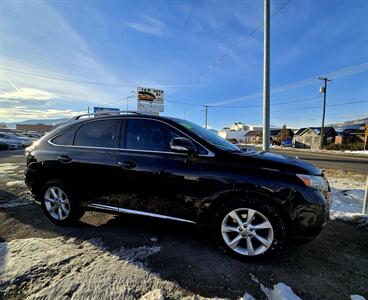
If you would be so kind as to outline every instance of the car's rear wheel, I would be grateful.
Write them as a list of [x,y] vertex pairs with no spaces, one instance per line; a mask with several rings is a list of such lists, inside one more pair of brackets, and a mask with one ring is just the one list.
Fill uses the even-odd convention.
[[60,180],[52,180],[46,183],[40,194],[40,201],[44,212],[49,219],[55,223],[62,225],[74,223],[78,220],[83,216],[84,212],[79,206],[76,200],[73,196],[73,194],[70,188]]
[[215,239],[221,249],[230,254],[240,258],[251,260],[274,256],[284,249],[287,241],[287,230],[284,222],[277,210],[270,205],[258,199],[248,200],[237,199],[223,205],[218,213],[214,217],[212,226]]

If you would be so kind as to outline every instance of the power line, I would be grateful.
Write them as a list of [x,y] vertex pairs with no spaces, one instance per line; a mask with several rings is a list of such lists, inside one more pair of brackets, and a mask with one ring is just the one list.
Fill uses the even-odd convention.
[[[314,97],[304,98],[300,99],[290,100],[283,102],[271,103],[271,106],[288,104],[293,103],[297,103],[301,102],[314,100],[319,99],[322,97],[320,96],[316,96]],[[260,104],[256,104],[258,105],[247,105],[229,106],[217,106],[215,105],[210,107],[215,108],[250,108],[261,107],[264,105]]]
[[[76,79],[59,77],[55,76],[46,75],[37,73],[25,72],[17,70],[5,68],[0,68],[0,70],[13,73],[21,74],[32,77],[45,78],[45,79],[62,81],[69,82],[77,83],[81,84],[94,85],[113,86],[118,87],[134,87],[137,85],[129,84],[112,83],[95,81],[81,80]],[[150,86],[159,87],[173,87],[173,88],[177,87],[182,88],[189,87],[193,87],[193,85],[152,85]]]
[[[231,53],[238,49],[246,40],[252,36],[265,25],[264,24],[263,22],[246,35],[241,38],[236,42],[235,42],[233,46],[223,51],[225,51],[226,52],[221,55],[213,62],[209,64],[205,70],[201,72],[192,80],[192,84],[196,82],[207,73],[217,66],[220,63]],[[271,14],[271,18],[277,14],[292,2],[294,0],[289,0],[279,7],[276,11]],[[178,94],[181,90],[179,90],[169,95],[172,96]]]
[[[214,109],[221,108],[219,109],[226,108],[224,109],[229,108],[229,109],[236,108],[249,108],[262,107],[262,104],[248,105],[229,106],[221,105],[215,105],[195,104],[185,102],[170,100],[165,100],[165,102],[174,103],[183,105],[188,106],[192,106],[201,107],[206,106],[210,108],[216,108]],[[312,97],[295,99],[287,99],[289,100],[283,102],[279,102],[271,104],[273,106],[277,105],[281,105],[293,103],[315,100],[321,98],[321,96],[316,96]]]
[[[344,105],[353,104],[368,103],[368,100],[358,100],[360,101],[343,102],[345,103],[331,104],[325,106],[327,107],[331,107],[342,106]],[[275,112],[294,111],[300,110],[311,109],[319,109],[322,107],[320,106],[315,106],[313,107],[303,107],[295,109],[290,109],[282,110],[272,111]]]
[[[337,76],[331,78],[337,79],[343,77],[348,76],[362,72],[368,70],[368,63],[364,63],[357,65],[327,73],[321,76],[331,76],[330,74]],[[274,93],[286,92],[287,91],[303,87],[317,82],[316,80],[319,76],[314,77],[294,82],[281,86],[276,87],[271,89],[271,94]],[[230,99],[222,100],[211,104],[214,105],[218,105],[218,103],[222,103],[221,104],[237,102],[248,98],[252,98],[261,97],[263,93],[259,92],[255,93]],[[346,70],[355,70],[348,73]],[[338,74],[341,77],[337,77]]]

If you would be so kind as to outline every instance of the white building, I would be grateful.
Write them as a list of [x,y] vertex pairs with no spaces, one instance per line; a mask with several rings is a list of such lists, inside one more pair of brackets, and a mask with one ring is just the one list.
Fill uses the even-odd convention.
[[[253,131],[262,131],[263,126],[251,125],[246,125],[245,123],[241,122],[235,122],[229,127],[225,127],[221,130],[220,130],[218,134],[222,137],[226,139],[234,139],[238,141],[239,142],[245,141],[245,136],[248,132]],[[271,129],[279,129],[281,128],[277,127],[271,126]]]

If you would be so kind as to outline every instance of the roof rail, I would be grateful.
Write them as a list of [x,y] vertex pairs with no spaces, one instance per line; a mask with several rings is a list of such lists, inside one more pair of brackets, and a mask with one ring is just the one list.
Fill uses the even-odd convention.
[[127,110],[123,111],[103,111],[94,113],[77,115],[77,116],[71,118],[71,120],[78,120],[82,118],[83,117],[90,117],[88,118],[95,117],[104,116],[108,115],[133,114],[141,115],[142,113],[136,111],[132,111]]

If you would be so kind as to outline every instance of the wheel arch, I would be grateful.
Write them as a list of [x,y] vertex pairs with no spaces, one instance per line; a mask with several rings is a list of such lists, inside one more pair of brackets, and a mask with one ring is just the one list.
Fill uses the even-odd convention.
[[281,204],[282,200],[266,192],[255,191],[241,190],[231,190],[233,191],[228,191],[221,194],[211,202],[208,209],[206,217],[208,224],[210,223],[212,218],[224,203],[233,199],[242,199],[246,202],[247,198],[251,197],[262,198],[267,199],[267,203],[277,210],[289,231],[290,234],[292,223],[292,219],[290,215],[286,208]]

